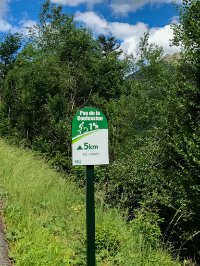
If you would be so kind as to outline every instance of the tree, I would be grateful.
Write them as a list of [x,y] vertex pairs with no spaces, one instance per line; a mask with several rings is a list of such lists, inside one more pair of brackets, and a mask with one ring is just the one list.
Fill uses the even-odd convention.
[[16,56],[17,52],[19,49],[21,45],[21,38],[20,34],[16,33],[12,34],[10,33],[6,35],[0,43],[0,60],[1,64],[8,65],[12,63],[16,60]]
[[[16,59],[17,53],[19,49],[21,46],[21,36],[17,33],[13,34],[10,33],[5,36],[5,38],[4,36],[0,42],[0,84],[2,83],[3,79],[9,70],[10,69],[12,68]],[[0,92],[0,100],[1,98],[1,90]]]
[[108,187],[107,200],[115,205],[118,204],[122,207],[128,209],[129,219],[133,218],[137,209],[143,205],[147,206],[146,202],[151,202],[151,209],[157,208],[162,198],[162,207],[172,202],[167,202],[167,192],[164,194],[165,189],[161,189],[166,185],[162,171],[159,167],[161,163],[160,155],[162,151],[170,121],[171,112],[175,103],[173,99],[177,76],[174,67],[165,62],[163,58],[162,49],[154,44],[150,44],[146,33],[140,44],[140,54],[139,61],[135,63],[134,69],[137,70],[124,81],[122,87],[123,95],[117,99],[113,99],[108,102],[107,107],[107,112],[109,119],[111,165],[107,174],[107,181]]
[[[40,21],[37,26],[31,29],[29,39],[24,41],[24,45],[13,62],[13,68],[9,70],[3,83],[3,90],[2,94],[4,99],[1,106],[2,116],[2,121],[8,121],[11,127],[19,137],[25,139],[31,145],[40,150],[50,157],[54,157],[56,162],[66,169],[69,167],[70,149],[70,129],[71,119],[76,110],[86,104],[100,104],[108,101],[115,96],[119,97],[121,85],[124,81],[124,77],[127,67],[127,60],[119,60],[118,52],[114,49],[116,48],[114,39],[110,37],[111,48],[115,51],[109,51],[107,58],[101,53],[98,42],[87,29],[77,26],[73,18],[62,12],[62,7],[51,3],[47,0],[42,7],[40,15]],[[67,139],[62,139],[67,135]]]
[[105,35],[99,35],[97,39],[98,45],[101,52],[104,56],[106,56],[111,53],[116,55],[117,56],[121,55],[122,54],[122,50],[120,48],[119,50],[120,46],[121,45],[117,44],[117,39],[116,41],[115,37],[111,36],[107,38],[106,37]]
[[181,45],[183,49],[184,55],[184,65],[183,69],[188,78],[190,77],[192,81],[197,83],[196,84],[200,89],[200,77],[199,73],[200,69],[200,22],[199,24],[200,18],[200,2],[197,0],[183,0],[183,5],[180,11],[180,24],[174,24],[173,27],[175,35],[174,40],[173,39],[175,45]]
[[161,157],[162,161],[161,167],[168,181],[170,196],[173,200],[171,211],[167,210],[172,213],[167,217],[175,216],[172,228],[171,235],[172,239],[176,240],[178,245],[185,248],[184,255],[188,255],[195,254],[195,259],[199,259],[198,253],[200,236],[199,231],[200,185],[199,177],[200,175],[200,155],[199,151],[200,139],[199,134],[200,112],[200,80],[199,76],[200,70],[200,25],[199,21],[200,15],[200,2],[195,0],[183,0],[183,5],[180,11],[180,23],[173,26],[175,35],[174,40],[174,44],[182,46],[182,59],[177,70],[177,80],[178,86],[174,94],[175,104],[172,112],[170,112],[171,117],[167,136]]

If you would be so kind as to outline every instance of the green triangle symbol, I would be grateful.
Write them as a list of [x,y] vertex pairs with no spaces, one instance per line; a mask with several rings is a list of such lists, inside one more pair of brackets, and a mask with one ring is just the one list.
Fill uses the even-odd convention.
[[78,150],[82,150],[84,149],[80,146],[76,149]]

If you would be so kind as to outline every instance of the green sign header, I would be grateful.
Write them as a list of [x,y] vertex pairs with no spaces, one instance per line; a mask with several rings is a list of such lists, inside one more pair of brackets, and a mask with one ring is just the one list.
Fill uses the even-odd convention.
[[107,120],[104,114],[99,110],[95,108],[91,107],[85,107],[77,112],[73,119],[72,126],[72,140],[77,137],[82,135],[88,132],[88,133],[95,130],[102,129],[108,129],[108,125]]

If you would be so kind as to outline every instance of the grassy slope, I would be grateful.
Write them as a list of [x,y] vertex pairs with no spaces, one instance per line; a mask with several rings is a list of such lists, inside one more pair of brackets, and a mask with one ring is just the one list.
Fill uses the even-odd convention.
[[[46,164],[29,152],[10,146],[0,139],[0,197],[4,197],[5,205],[4,215],[7,225],[7,238],[10,244],[10,253],[14,260],[16,265],[27,266],[39,266],[86,265],[85,250],[85,202],[84,193],[73,183],[68,180],[64,179],[62,175],[56,173]],[[154,251],[150,245],[146,245],[143,235],[140,233],[138,225],[129,227],[116,210],[103,210],[97,207],[96,209],[98,253],[97,256],[98,265],[143,266],[166,265],[179,265],[178,262],[173,262],[169,254],[158,248]]]

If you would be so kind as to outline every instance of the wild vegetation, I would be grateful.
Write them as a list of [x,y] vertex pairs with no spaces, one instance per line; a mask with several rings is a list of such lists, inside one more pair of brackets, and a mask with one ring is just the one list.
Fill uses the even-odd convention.
[[149,228],[153,228],[153,224],[158,224],[162,234],[162,241],[167,245],[173,245],[175,254],[179,254],[184,258],[189,258],[195,261],[199,261],[200,239],[199,215],[200,201],[200,131],[199,127],[200,117],[200,23],[200,2],[196,0],[183,0],[183,5],[180,11],[180,23],[173,25],[175,35],[173,44],[182,46],[181,60],[165,61],[162,48],[148,42],[148,33],[141,39],[138,60],[123,55],[116,40],[112,37],[101,36],[94,38],[91,32],[75,23],[74,18],[62,13],[62,8],[47,1],[43,4],[38,25],[31,29],[28,38],[17,34],[9,34],[0,41],[0,133],[2,137],[12,138],[16,142],[40,152],[58,169],[74,176],[79,182],[80,186],[84,185],[84,172],[82,168],[71,168],[71,125],[72,117],[79,108],[90,105],[100,108],[106,115],[109,122],[110,156],[111,162],[109,166],[97,168],[96,180],[97,190],[104,204],[114,207],[119,207],[127,213],[127,222],[134,223],[139,212],[141,220],[149,220]]
[[[10,146],[0,139],[0,198],[4,199],[4,215],[7,225],[7,232],[6,237],[10,244],[10,255],[13,261],[16,266],[28,265],[41,266],[41,265],[50,266],[56,265],[61,266],[72,265],[77,266],[86,264],[85,221],[85,198],[83,193],[69,178],[66,180],[63,175],[55,172],[46,164],[29,152],[18,148]],[[96,211],[96,243],[97,265],[117,265],[154,266],[158,265],[169,266],[177,266],[180,264],[172,259],[170,255],[160,247],[159,241],[160,231],[158,224],[156,222],[149,227],[150,219],[144,220],[140,212],[134,221],[128,225],[119,212],[115,209],[109,209],[101,205],[98,199]]]

